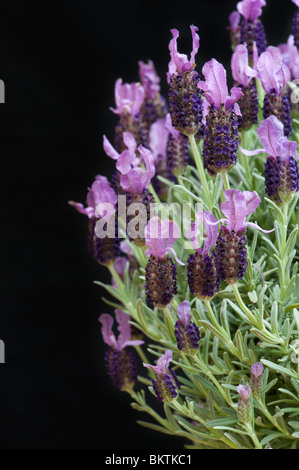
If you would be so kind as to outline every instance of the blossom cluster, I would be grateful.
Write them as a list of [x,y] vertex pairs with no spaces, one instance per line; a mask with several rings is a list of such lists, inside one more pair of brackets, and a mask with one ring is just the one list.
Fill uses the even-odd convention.
[[[190,56],[178,52],[179,31],[172,28],[169,44],[170,61],[165,75],[168,97],[163,96],[153,61],[139,62],[139,82],[125,83],[119,78],[115,84],[115,107],[111,109],[117,120],[112,139],[103,135],[103,151],[116,165],[110,182],[105,175],[97,175],[88,191],[86,205],[71,201],[70,205],[88,217],[88,249],[95,260],[109,269],[112,276],[111,286],[100,283],[115,299],[107,303],[114,308],[119,334],[117,339],[113,331],[114,317],[104,312],[100,317],[103,339],[108,347],[106,355],[107,371],[114,385],[133,396],[136,409],[150,413],[168,433],[188,437],[196,448],[216,446],[230,448],[296,447],[299,438],[298,407],[299,377],[292,361],[294,350],[292,343],[299,329],[297,261],[298,221],[296,209],[299,187],[297,144],[299,140],[297,103],[292,98],[291,80],[299,79],[299,10],[295,12],[292,32],[285,44],[268,46],[262,18],[266,0],[242,0],[230,15],[228,29],[231,40],[232,54],[230,71],[213,57],[197,71],[200,40],[198,27],[190,25],[192,48]],[[183,236],[174,216],[163,217],[163,206],[187,202],[190,206],[190,216]],[[139,380],[166,406],[166,418],[160,418],[146,403],[144,393],[134,391]],[[292,406],[282,412],[278,405],[287,400],[281,391],[292,398]],[[158,358],[155,366],[149,363],[145,349]],[[269,401],[265,394],[277,384],[276,392]],[[119,214],[120,198],[124,198],[126,212]],[[290,412],[288,424],[278,418]],[[148,372],[148,377],[139,377],[137,369]],[[229,89],[228,72],[234,85]],[[108,234],[107,226],[113,227],[112,236]],[[272,382],[267,383],[269,374],[273,374]],[[150,422],[147,427],[157,428]]]

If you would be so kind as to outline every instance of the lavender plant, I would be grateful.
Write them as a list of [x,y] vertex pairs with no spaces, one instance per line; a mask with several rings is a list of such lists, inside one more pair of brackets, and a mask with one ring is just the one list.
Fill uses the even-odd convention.
[[[120,117],[114,133],[114,147],[104,136],[104,147],[106,154],[117,162],[111,185],[106,177],[98,175],[88,192],[86,209],[81,203],[70,203],[89,218],[89,249],[94,258],[111,272],[111,285],[95,282],[111,296],[106,303],[115,310],[119,333],[116,340],[111,315],[101,313],[102,338],[107,345],[107,372],[117,388],[130,394],[133,408],[149,416],[149,421],[138,421],[141,425],[159,432],[188,439],[187,448],[263,449],[268,448],[295,449],[299,447],[299,262],[298,157],[299,128],[291,78],[298,78],[298,11],[294,18],[294,34],[285,45],[267,47],[261,15],[266,0],[243,0],[237,4],[237,12],[232,13],[228,29],[232,40],[232,75],[236,85],[228,93],[226,69],[213,58],[203,66],[202,75],[196,70],[195,58],[199,50],[198,27],[191,26],[193,44],[190,57],[177,51],[178,31],[173,29],[169,45],[170,59],[167,77],[169,88],[168,110],[153,63],[139,63],[141,83],[124,84],[118,79],[115,90],[116,108],[112,111]],[[148,404],[149,393],[156,397],[158,406],[154,408]]]

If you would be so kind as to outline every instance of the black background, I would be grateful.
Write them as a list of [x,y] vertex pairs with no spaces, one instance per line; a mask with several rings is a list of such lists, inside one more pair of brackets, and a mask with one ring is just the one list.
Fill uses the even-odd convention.
[[[121,3],[89,0],[34,1],[2,0],[0,11],[0,77],[6,84],[6,104],[0,106],[0,145],[1,231],[0,337],[6,344],[6,364],[0,366],[0,448],[63,448],[67,449],[182,448],[186,440],[176,439],[141,428],[135,420],[148,418],[131,409],[129,396],[114,389],[106,376],[103,357],[105,350],[97,319],[102,312],[112,312],[100,299],[106,292],[93,284],[93,280],[110,281],[110,276],[89,257],[86,247],[86,218],[67,205],[68,200],[85,201],[87,188],[97,173],[112,176],[113,163],[102,150],[102,135],[106,134],[112,141],[116,117],[108,108],[114,105],[114,82],[120,76],[126,82],[138,81],[138,61],[152,59],[161,78],[162,92],[167,93],[165,76],[169,59],[168,45],[171,35],[169,29],[176,27],[180,32],[179,52],[191,52],[190,23],[198,26],[202,44],[197,59],[199,72],[205,62],[214,57],[229,68],[231,53],[228,33],[225,29],[230,12],[235,9],[236,1],[215,0],[177,3],[162,1],[135,2],[128,0]],[[263,16],[269,44],[276,45],[287,40],[295,7],[291,1],[268,1]]]

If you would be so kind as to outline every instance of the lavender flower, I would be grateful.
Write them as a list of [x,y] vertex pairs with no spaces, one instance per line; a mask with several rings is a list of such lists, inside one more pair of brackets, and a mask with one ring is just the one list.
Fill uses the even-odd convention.
[[147,64],[139,60],[139,71],[140,79],[144,89],[144,99],[141,108],[141,115],[143,123],[145,123],[146,127],[148,128],[158,119],[164,118],[167,112],[167,107],[165,99],[161,96],[160,91],[160,79],[156,72],[153,61],[149,60]]
[[123,132],[130,132],[134,137],[138,145],[148,146],[148,135],[146,127],[142,121],[140,113],[145,95],[145,91],[143,87],[140,83],[123,84],[121,79],[117,79],[115,86],[115,98],[116,108],[110,108],[111,111],[119,116],[119,121],[115,130],[115,147],[120,154],[124,149]]
[[238,120],[237,116],[241,115],[240,109],[237,102],[243,94],[240,88],[234,86],[231,90],[231,96],[228,95],[226,72],[223,66],[215,58],[203,65],[203,74],[205,77],[205,82],[200,81],[197,86],[204,91],[204,95],[208,103],[208,107],[206,117],[205,136],[203,153],[204,163],[210,174],[229,171],[237,162],[237,152],[239,143],[238,130]]
[[118,327],[119,335],[117,340],[112,330],[114,320],[109,314],[102,314],[99,319],[99,320],[102,325],[102,333],[104,342],[109,346],[105,357],[107,372],[116,387],[123,391],[131,392],[137,380],[137,368],[135,355],[127,346],[137,346],[143,344],[144,342],[140,340],[132,340],[131,335],[129,319],[128,315],[124,312],[120,310],[115,310],[116,318],[118,322]]
[[169,101],[170,113],[173,127],[178,131],[188,136],[197,134],[202,127],[202,101],[201,94],[197,86],[199,79],[198,73],[194,70],[195,66],[195,57],[199,48],[199,37],[197,33],[198,28],[190,25],[193,41],[193,48],[191,54],[190,59],[184,54],[177,53],[177,40],[179,36],[179,32],[175,29],[171,30],[173,37],[169,44],[171,59],[169,63],[168,82],[170,86],[169,93]]
[[298,166],[296,160],[299,159],[297,152],[297,142],[289,141],[284,135],[284,130],[283,125],[275,116],[271,116],[262,122],[257,130],[258,135],[264,148],[258,149],[254,151],[247,151],[242,149],[243,153],[248,156],[262,153],[267,153],[267,161],[265,165],[265,182],[267,195],[278,204],[289,202],[295,192],[299,190],[299,179]]
[[[242,116],[238,117],[239,124],[239,128],[246,129],[250,128],[253,124],[257,124],[258,120],[258,94],[254,78],[257,76],[257,71],[250,67],[247,46],[245,43],[237,46],[235,52],[232,56],[231,66],[232,70],[232,74],[237,86],[242,90],[243,94],[240,99],[238,104],[239,104]],[[256,66],[257,56],[255,42],[253,46],[254,56],[254,67]]]
[[[188,282],[191,293],[201,300],[210,300],[219,289],[220,278],[216,266],[216,255],[214,251],[209,255],[210,250],[216,243],[218,231],[216,218],[211,213],[207,212],[200,212],[196,214],[196,222],[191,224],[191,229],[185,234],[192,242],[193,248],[197,251],[190,255],[187,262],[188,270]],[[198,243],[198,236],[203,234],[203,224],[207,235],[203,248],[200,247]]]
[[[128,233],[129,237],[139,246],[144,246],[144,229],[150,217],[150,204],[154,203],[154,197],[148,190],[151,180],[155,174],[155,166],[154,157],[150,150],[142,146],[138,147],[139,156],[137,156],[137,144],[132,134],[126,131],[123,135],[124,142],[126,149],[120,154],[116,151],[108,140],[104,135],[104,149],[108,156],[116,161],[116,167],[120,174],[119,184],[126,194],[127,210],[130,206],[137,209],[134,214],[129,214],[127,219]],[[138,223],[134,228],[130,228],[130,222],[139,215]],[[139,214],[140,207],[146,209]],[[140,166],[145,162],[145,170]]]
[[250,402],[250,397],[252,392],[250,386],[248,385],[240,385],[237,387],[237,391],[240,396],[240,399],[238,403],[237,414],[238,414],[238,418],[241,422],[245,424],[250,422],[251,420],[252,414]]
[[230,24],[226,29],[229,31],[232,48],[234,50],[239,43],[240,45],[240,19],[241,17],[239,12],[238,11],[234,11],[230,14],[229,18],[229,22]]
[[191,309],[189,301],[183,301],[178,307],[177,312],[179,319],[175,325],[175,334],[177,342],[178,348],[180,350],[186,354],[195,354],[199,346],[200,335],[199,330],[197,326],[194,322],[191,322]]
[[263,369],[263,365],[261,362],[257,362],[252,365],[251,370],[252,375],[250,379],[250,385],[252,392],[254,398],[259,399],[260,399],[262,390],[262,381]]
[[[114,263],[120,252],[120,240],[116,235],[116,223],[115,214],[117,199],[117,197],[106,177],[99,175],[97,175],[92,185],[88,190],[87,199],[87,208],[82,203],[78,203],[70,200],[68,204],[76,208],[78,212],[85,215],[89,218],[88,239],[88,248],[91,255],[94,258],[101,264],[109,266]],[[96,231],[96,226],[99,221],[112,223],[113,227],[113,233],[111,234],[107,232],[105,237],[98,237]]]
[[259,78],[266,93],[263,110],[265,120],[271,115],[275,115],[284,125],[284,133],[287,137],[292,133],[292,125],[290,115],[290,104],[286,89],[287,83],[290,79],[290,70],[283,62],[282,56],[278,48],[270,46],[260,57],[257,63],[258,78]]
[[246,233],[246,227],[250,226],[266,233],[270,232],[262,229],[257,225],[250,222],[246,222],[246,217],[256,211],[261,201],[258,195],[255,191],[251,192],[247,191],[233,190],[227,190],[224,194],[226,201],[221,204],[221,209],[227,219],[222,219],[217,222],[227,223],[226,227],[221,226],[216,245],[217,259],[217,266],[221,279],[229,284],[235,284],[239,280],[243,278],[246,272],[247,266]]
[[164,354],[159,359],[156,366],[151,365],[143,363],[144,367],[151,368],[155,372],[155,376],[156,380],[152,380],[154,390],[157,397],[159,401],[169,402],[176,398],[178,394],[177,389],[179,388],[179,384],[175,372],[168,366],[172,359],[172,352],[167,349]]
[[266,39],[264,30],[264,26],[259,18],[262,13],[262,9],[266,4],[265,0],[243,0],[237,4],[237,8],[242,17],[240,28],[240,44],[246,43],[248,48],[249,56],[251,60],[253,56],[253,43],[256,42],[258,54],[259,55],[265,51],[266,47]]
[[149,302],[159,309],[164,309],[171,301],[174,296],[177,292],[176,282],[176,266],[168,255],[169,250],[173,253],[177,262],[182,265],[184,264],[178,259],[173,246],[179,235],[179,230],[175,223],[168,220],[161,221],[158,217],[153,217],[148,223],[145,231],[146,245],[150,248],[146,253],[149,258],[145,271],[146,273],[146,280],[145,291],[148,298]]

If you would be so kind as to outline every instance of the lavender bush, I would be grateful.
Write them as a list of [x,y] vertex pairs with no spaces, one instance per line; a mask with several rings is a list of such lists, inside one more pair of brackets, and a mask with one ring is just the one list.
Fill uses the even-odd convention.
[[[114,317],[103,312],[100,317],[103,339],[107,346],[106,362],[108,374],[115,386],[131,395],[133,408],[149,415],[149,421],[140,421],[140,425],[174,436],[183,436],[189,440],[188,448],[210,448],[257,449],[274,448],[297,449],[299,445],[299,312],[298,158],[299,126],[296,85],[299,74],[299,11],[294,11],[293,31],[285,44],[268,47],[261,17],[266,0],[242,0],[230,17],[229,31],[232,45],[231,72],[235,84],[229,92],[225,67],[213,58],[203,66],[202,74],[195,69],[200,44],[197,26],[191,26],[192,51],[189,57],[178,52],[179,32],[173,28],[169,46],[170,60],[167,72],[168,100],[161,96],[159,80],[152,61],[139,63],[140,83],[116,82],[114,112],[118,117],[114,143],[103,137],[104,151],[117,164],[111,182],[99,174],[88,191],[87,205],[71,202],[76,209],[88,217],[88,245],[91,255],[111,272],[111,285],[95,282],[109,293],[108,305],[114,309],[118,325],[118,336],[113,331]],[[150,392],[161,403],[155,410],[146,403]]]

